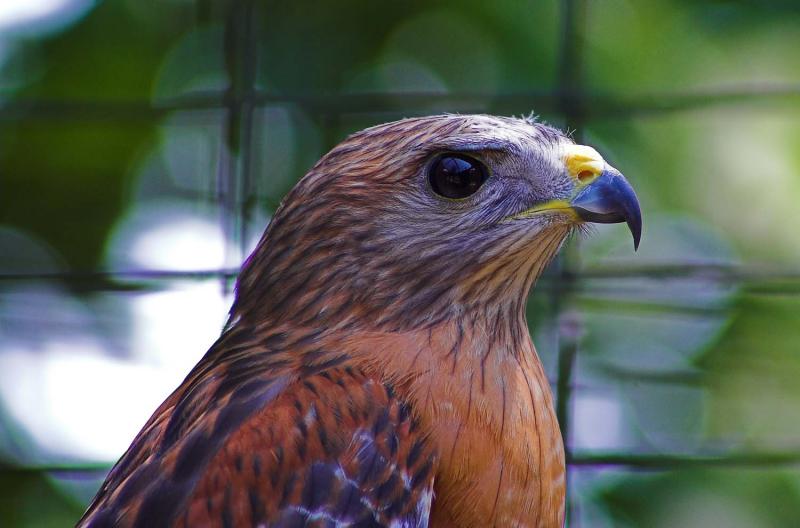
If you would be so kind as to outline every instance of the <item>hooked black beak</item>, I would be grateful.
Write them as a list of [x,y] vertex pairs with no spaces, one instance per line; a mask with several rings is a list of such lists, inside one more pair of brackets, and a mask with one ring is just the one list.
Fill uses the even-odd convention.
[[586,222],[603,223],[615,223],[626,222],[634,239],[634,248],[638,249],[641,235],[642,221],[640,207],[634,190],[621,173],[612,167],[606,165],[601,174],[577,193],[570,203],[571,207],[579,217]]

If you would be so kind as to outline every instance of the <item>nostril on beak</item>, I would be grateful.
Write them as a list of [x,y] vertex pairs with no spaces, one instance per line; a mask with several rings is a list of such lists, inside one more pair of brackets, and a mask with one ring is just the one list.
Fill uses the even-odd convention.
[[596,179],[603,171],[606,165],[602,157],[596,150],[591,147],[583,145],[570,144],[563,147],[563,160],[570,176],[576,180],[579,185],[587,185]]

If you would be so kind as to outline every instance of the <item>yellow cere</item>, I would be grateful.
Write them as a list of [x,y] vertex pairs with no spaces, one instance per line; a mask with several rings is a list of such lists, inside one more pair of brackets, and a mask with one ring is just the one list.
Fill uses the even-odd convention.
[[569,145],[565,147],[563,159],[566,166],[570,174],[578,180],[580,184],[588,184],[601,174],[605,166],[605,162],[601,155],[592,147],[583,145]]

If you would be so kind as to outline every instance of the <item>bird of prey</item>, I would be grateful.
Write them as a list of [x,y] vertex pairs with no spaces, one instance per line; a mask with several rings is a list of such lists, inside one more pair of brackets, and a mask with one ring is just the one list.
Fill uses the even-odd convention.
[[86,527],[233,526],[407,527],[488,526],[559,527],[564,523],[565,485],[564,451],[548,381],[530,338],[524,308],[529,290],[568,236],[587,222],[627,222],[638,246],[642,221],[636,195],[626,180],[591,147],[578,145],[559,131],[534,120],[475,115],[440,115],[396,121],[355,133],[324,156],[287,195],[239,275],[230,318],[222,334],[177,389],[157,409],[108,476],[78,526]]

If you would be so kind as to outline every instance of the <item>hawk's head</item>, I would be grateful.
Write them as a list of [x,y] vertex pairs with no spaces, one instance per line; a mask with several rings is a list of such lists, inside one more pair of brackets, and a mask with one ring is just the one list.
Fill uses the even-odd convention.
[[392,328],[420,327],[476,309],[497,307],[520,313],[530,286],[568,235],[585,222],[627,222],[638,246],[641,227],[640,209],[633,190],[624,178],[591,147],[577,145],[558,130],[530,120],[477,115],[446,115],[407,119],[370,128],[354,134],[323,157],[286,197],[259,245],[242,270],[232,317],[275,321],[288,318],[297,323],[333,325],[365,325]]

